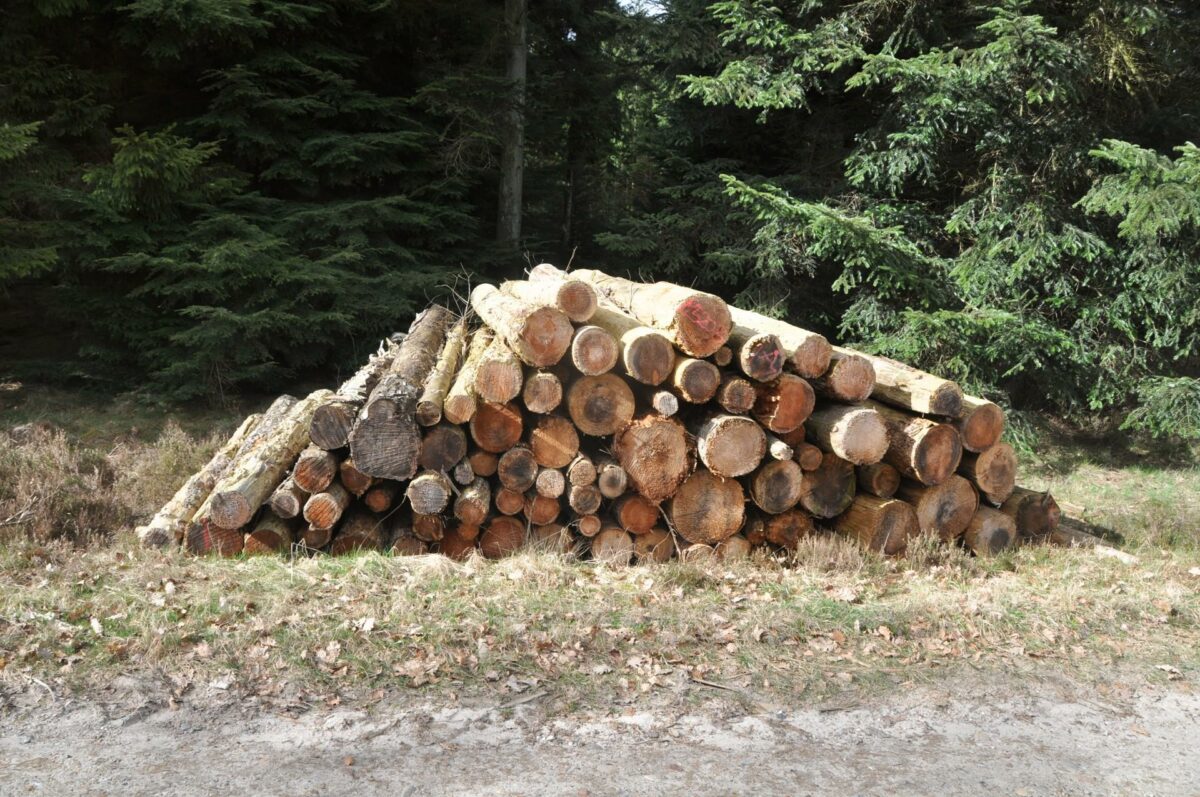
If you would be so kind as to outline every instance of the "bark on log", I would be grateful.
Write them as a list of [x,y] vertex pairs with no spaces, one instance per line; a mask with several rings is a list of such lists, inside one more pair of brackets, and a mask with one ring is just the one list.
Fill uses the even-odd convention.
[[502,488],[495,492],[494,503],[497,511],[505,515],[515,515],[523,511],[525,503],[524,493],[508,488]]
[[601,493],[605,498],[614,499],[623,494],[628,489],[628,475],[621,466],[609,459],[602,459],[596,463],[597,471],[597,485]]
[[538,372],[530,375],[526,380],[522,392],[522,402],[528,411],[538,414],[547,414],[553,412],[561,403],[563,396],[563,388],[561,380],[555,374],[548,372]]
[[361,497],[374,482],[374,478],[358,470],[352,458],[348,457],[340,463],[338,477],[342,484],[351,494]]
[[535,307],[550,307],[559,310],[571,321],[577,323],[586,323],[592,316],[597,308],[598,300],[595,288],[585,281],[569,277],[565,279],[550,274],[544,270],[535,274],[531,270],[529,281],[509,281],[502,284],[501,290]]
[[478,400],[475,390],[475,383],[479,365],[492,342],[495,333],[483,326],[475,332],[471,338],[463,364],[452,384],[443,403],[443,416],[449,423],[462,424],[470,421],[476,409]]
[[716,366],[705,360],[684,357],[678,358],[672,375],[672,385],[680,398],[689,403],[696,404],[706,403],[715,397],[721,385],[721,372]]
[[297,524],[294,516],[288,519],[282,518],[269,510],[262,513],[251,532],[246,535],[243,545],[243,551],[248,555],[255,555],[280,552],[289,550],[294,541]]
[[442,420],[444,403],[454,379],[459,372],[467,337],[467,321],[463,319],[452,326],[447,334],[442,350],[425,384],[416,406],[416,420],[422,426],[434,426]]
[[866,406],[878,411],[888,430],[889,445],[884,460],[895,467],[903,475],[928,485],[938,484],[954,473],[961,460],[962,450],[957,431],[951,426],[915,416],[875,402],[867,402]]
[[557,416],[546,416],[538,419],[530,435],[530,445],[537,464],[546,468],[564,468],[570,465],[578,454],[580,442],[577,430],[568,419]]
[[794,459],[795,452],[793,448],[782,440],[772,435],[766,435],[767,447],[767,455],[772,459],[781,461]]
[[580,453],[575,456],[568,467],[567,476],[570,484],[578,486],[595,484],[597,477],[597,472],[594,462],[584,454]]
[[515,518],[507,516],[500,516],[491,520],[480,536],[479,545],[482,555],[490,559],[499,559],[513,554],[525,543],[526,533],[525,524]]
[[392,481],[383,481],[371,487],[362,498],[363,503],[373,512],[382,513],[387,511],[393,506],[400,491],[399,483]]
[[296,485],[292,478],[288,477],[272,494],[267,503],[271,512],[283,519],[292,519],[299,516],[307,499],[308,494]]
[[572,363],[579,372],[589,377],[609,372],[615,366],[620,356],[621,348],[613,334],[596,325],[587,325],[576,330],[572,343],[571,354]]
[[790,460],[769,461],[756,471],[750,480],[750,494],[757,507],[770,514],[780,514],[793,508],[799,503],[802,491],[804,473],[798,464]]
[[513,400],[520,394],[523,387],[524,371],[520,360],[516,354],[500,336],[496,334],[475,367],[473,387],[477,399],[492,403],[505,403]]
[[876,400],[915,412],[953,417],[957,417],[962,409],[963,394],[960,387],[954,382],[946,380],[889,358],[858,353],[870,362],[875,372],[875,383],[870,395]]
[[720,478],[704,468],[699,468],[683,483],[667,505],[667,512],[674,530],[689,542],[708,545],[714,545],[736,533],[742,525],[745,514],[745,496],[742,488],[736,479]]
[[[710,358],[713,364],[721,368],[725,368],[731,364],[733,360],[733,354],[732,349],[728,346],[722,346],[713,353]],[[730,308],[732,313],[734,308]]]
[[[698,456],[710,472],[719,477],[734,478],[750,473],[759,465],[766,453],[766,436],[759,424],[747,417],[734,415],[716,415],[706,419],[696,431]],[[687,472],[685,458],[683,474]]]
[[358,551],[373,551],[383,550],[385,539],[384,520],[359,506],[349,511],[329,544],[329,555],[343,555]]
[[787,358],[778,335],[753,331],[735,324],[731,332],[730,341],[740,371],[751,379],[760,382],[771,382],[782,374]]
[[959,431],[963,447],[967,451],[979,453],[998,443],[1005,425],[1005,414],[999,406],[988,400],[972,396],[964,396],[962,400],[962,409],[959,417],[949,422]]
[[524,427],[520,408],[515,403],[497,404],[485,402],[480,404],[470,422],[469,428],[473,440],[482,450],[495,454],[500,454],[508,450],[520,440]]
[[561,512],[561,505],[558,499],[540,495],[535,491],[531,490],[525,496],[523,511],[524,515],[531,525],[543,525],[555,522]]
[[417,317],[388,370],[380,379],[363,406],[349,439],[351,453],[359,470],[374,477],[401,480],[410,479],[416,471],[421,439],[415,416],[415,406],[425,382],[443,346],[450,312],[435,304]]
[[896,493],[897,497],[912,505],[916,511],[920,528],[924,532],[938,535],[942,540],[950,541],[962,534],[970,523],[978,507],[978,494],[968,481],[955,475],[933,487],[910,480],[903,480]]
[[829,367],[825,373],[812,380],[812,386],[818,394],[841,402],[854,404],[864,401],[871,395],[875,382],[875,376],[873,367],[867,358],[855,352],[834,346]]
[[1010,497],[1000,506],[999,510],[1014,520],[1019,536],[1024,539],[1033,539],[1047,536],[1057,528],[1061,517],[1061,511],[1056,501],[1048,492],[1038,492],[1017,486]]
[[634,555],[638,564],[657,563],[662,563],[670,560],[674,553],[674,542],[669,532],[657,527],[633,537]]
[[394,536],[390,549],[393,556],[422,556],[429,553],[429,543],[418,539],[409,532],[409,533]]
[[534,486],[538,471],[538,465],[536,457],[531,449],[523,445],[518,445],[511,448],[500,457],[497,474],[500,482],[506,488],[523,493]]
[[334,482],[324,491],[310,495],[304,507],[303,516],[312,528],[324,530],[330,530],[335,526],[350,503],[350,495],[340,483]]
[[458,426],[446,423],[441,423],[426,430],[422,438],[418,462],[420,468],[430,470],[449,471],[467,455],[467,441],[465,432]]
[[807,437],[822,448],[858,465],[868,465],[881,461],[888,450],[888,430],[881,416],[873,410],[865,407],[831,404],[815,411],[804,423]]
[[832,518],[844,512],[853,502],[856,491],[856,475],[852,464],[831,453],[825,453],[819,469],[803,473],[800,502],[804,509],[818,518]]
[[659,385],[670,376],[675,366],[675,350],[669,337],[661,331],[641,324],[633,318],[608,304],[602,304],[592,319],[592,323],[610,334],[618,342],[619,358],[625,374],[636,381],[649,385]]
[[482,524],[486,519],[491,507],[491,489],[488,481],[483,478],[477,478],[463,490],[455,501],[453,510],[455,517],[464,523],[477,526]]
[[776,433],[785,433],[790,432],[803,425],[814,409],[815,401],[815,393],[809,383],[802,378],[793,374],[784,374],[771,383],[757,385],[756,398],[752,411],[755,418],[769,430]]
[[578,514],[582,516],[595,514],[599,511],[602,501],[602,495],[598,487],[592,483],[582,485],[572,485],[568,493],[568,504]]
[[566,487],[566,480],[562,470],[551,468],[541,468],[538,472],[534,487],[539,495],[557,500],[564,494]]
[[454,482],[459,485],[464,487],[470,485],[474,480],[476,476],[469,459],[465,457],[456,464],[450,475]]
[[881,462],[860,466],[856,469],[858,489],[881,498],[890,498],[894,496],[900,484],[901,478],[899,472],[891,465]]
[[568,390],[567,401],[568,413],[580,432],[589,436],[606,437],[614,434],[632,420],[635,408],[635,400],[632,390],[620,376],[609,373],[592,377],[582,377],[574,382]]
[[525,363],[537,367],[546,367],[558,363],[570,345],[574,330],[566,315],[554,307],[538,307],[530,303],[502,293],[492,285],[480,284],[471,292],[471,303],[474,310],[487,325],[492,328]]
[[658,504],[642,496],[634,494],[627,494],[617,499],[614,505],[613,516],[619,526],[634,535],[647,533],[660,522],[660,513]]
[[310,426],[310,437],[313,443],[326,450],[342,448],[348,444],[349,435],[362,406],[381,377],[390,368],[398,347],[389,343],[380,352],[370,357],[368,363],[342,384],[328,403],[322,405],[314,414]]
[[337,477],[339,460],[333,453],[310,444],[300,454],[296,461],[291,478],[301,489],[310,494],[323,491]]
[[332,539],[333,533],[333,528],[324,528],[308,525],[300,532],[299,542],[303,547],[314,551],[318,551],[324,549]]
[[659,502],[671,496],[686,477],[691,468],[687,436],[683,425],[675,420],[653,415],[645,415],[628,424],[614,436],[612,450],[635,490],[650,501]]
[[489,478],[495,475],[498,465],[498,455],[492,452],[481,450],[477,450],[468,455],[468,460],[475,475],[480,477]]
[[631,536],[621,528],[611,526],[601,530],[591,541],[590,549],[594,560],[610,566],[624,566],[630,563],[634,554],[634,542]]
[[1006,514],[986,506],[980,506],[965,531],[963,537],[964,542],[977,556],[990,556],[1006,549],[1015,543],[1017,534],[1014,520]]
[[752,383],[745,378],[731,374],[723,374],[716,396],[717,404],[728,412],[735,414],[744,414],[749,412],[756,402],[758,395]]
[[764,518],[763,534],[767,542],[791,552],[795,552],[799,546],[799,541],[817,533],[812,516],[799,509],[792,509],[782,513]]
[[901,554],[906,548],[908,539],[919,533],[919,524],[914,508],[901,500],[880,498],[872,495],[858,495],[850,506],[833,524],[837,532],[856,540],[867,549],[890,555]]
[[426,470],[421,473],[409,482],[405,493],[414,513],[430,515],[441,513],[448,505],[453,492],[453,488],[448,478],[443,472]]
[[966,478],[979,489],[985,499],[995,505],[999,505],[1009,498],[1015,487],[1017,467],[1017,458],[1012,446],[1006,443],[998,443],[980,453],[964,453],[957,472]]
[[784,354],[794,371],[802,377],[809,379],[820,377],[828,370],[832,351],[830,344],[823,336],[799,328],[785,322],[752,312],[730,307],[730,313],[736,328],[748,332],[773,334],[778,338]]

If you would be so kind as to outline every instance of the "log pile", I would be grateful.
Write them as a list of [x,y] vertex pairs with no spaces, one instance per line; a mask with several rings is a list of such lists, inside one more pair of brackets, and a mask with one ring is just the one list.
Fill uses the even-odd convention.
[[1001,440],[1005,414],[991,401],[964,394],[957,384],[892,360],[833,345],[821,335],[733,306],[713,295],[665,282],[644,284],[586,269],[567,273],[544,263],[522,280],[476,287],[464,318],[434,304],[334,391],[282,397],[263,413],[249,417],[223,447],[137,535],[148,546],[181,545],[198,554],[388,551],[396,555],[505,556],[529,544],[612,563],[663,561],[677,555],[745,556],[756,547],[789,552],[810,536],[834,533],[888,555],[902,553],[911,537],[922,532],[987,556],[1023,540],[1052,538],[1060,516],[1052,496],[1017,487],[1014,449]]

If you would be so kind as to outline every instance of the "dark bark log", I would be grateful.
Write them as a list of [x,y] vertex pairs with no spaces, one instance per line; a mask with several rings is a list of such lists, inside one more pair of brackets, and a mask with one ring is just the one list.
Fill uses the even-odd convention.
[[858,495],[850,506],[833,524],[837,532],[856,540],[867,549],[890,555],[903,554],[909,539],[919,533],[919,525],[914,508],[901,500],[884,499],[871,495]]

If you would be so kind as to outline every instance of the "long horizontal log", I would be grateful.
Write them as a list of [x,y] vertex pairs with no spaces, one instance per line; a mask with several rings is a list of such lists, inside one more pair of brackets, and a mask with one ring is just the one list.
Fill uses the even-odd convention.
[[315,445],[327,450],[332,450],[345,447],[360,409],[383,374],[390,368],[398,347],[390,342],[382,347],[380,352],[371,356],[366,364],[340,386],[331,400],[317,409],[310,426],[310,438]]
[[845,403],[855,404],[865,401],[871,394],[874,388],[875,380],[874,368],[866,357],[849,349],[834,346],[828,369],[822,375],[811,380],[812,387],[820,396]]
[[540,271],[536,268],[530,272],[530,281],[513,280],[501,284],[501,290],[529,304],[539,307],[551,307],[560,311],[574,323],[587,323],[598,306],[598,298],[595,288],[585,281],[569,277],[564,279],[544,269]]
[[441,352],[416,404],[416,418],[419,424],[426,427],[438,424],[442,420],[445,399],[459,371],[467,340],[467,319],[461,319],[449,329]]
[[879,414],[870,408],[837,404],[831,404],[814,411],[805,422],[804,427],[808,438],[820,447],[858,465],[866,465],[880,462],[888,451],[888,428]]
[[938,484],[954,473],[961,461],[962,451],[958,433],[952,426],[912,415],[894,408],[874,402],[866,402],[865,406],[877,411],[887,427],[889,443],[884,460],[895,467],[905,476],[928,485]]
[[803,378],[818,378],[828,370],[832,349],[825,337],[779,320],[730,306],[729,310],[734,326],[734,333],[742,337],[748,333],[772,334],[778,339],[783,353],[794,371]]
[[962,390],[955,382],[938,377],[890,358],[855,352],[868,360],[874,369],[875,379],[871,395],[873,399],[915,412],[945,416],[953,418],[958,416],[962,410],[963,398]]
[[858,495],[847,509],[834,522],[834,528],[838,533],[856,540],[868,549],[891,555],[903,554],[909,539],[919,533],[919,523],[914,508],[903,501],[895,499],[884,499],[871,495]]
[[462,365],[451,386],[443,402],[443,416],[449,423],[462,424],[471,420],[478,403],[475,385],[478,368],[494,337],[494,333],[487,327],[481,327],[471,336]]
[[636,319],[605,301],[592,317],[592,324],[609,333],[618,343],[619,359],[624,371],[630,378],[647,385],[659,385],[671,375],[675,364],[675,351],[671,338],[658,329],[639,323]]
[[471,291],[471,305],[480,318],[500,336],[523,362],[536,367],[545,367],[557,364],[570,346],[574,330],[567,316],[556,308],[537,305],[502,293],[494,286],[481,283]]

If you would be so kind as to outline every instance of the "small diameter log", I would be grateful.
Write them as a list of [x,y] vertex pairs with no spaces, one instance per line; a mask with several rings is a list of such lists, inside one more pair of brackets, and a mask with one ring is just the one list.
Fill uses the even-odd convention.
[[963,396],[960,416],[949,422],[959,431],[963,447],[967,452],[982,452],[993,446],[999,441],[1005,426],[1005,414],[999,406],[988,400],[972,396]]
[[766,452],[766,436],[759,424],[747,417],[734,415],[717,415],[706,419],[696,432],[698,456],[710,472],[719,477],[734,478],[750,473],[760,464]]
[[766,542],[792,552],[797,550],[800,540],[817,533],[812,516],[798,509],[793,509],[765,518],[762,532]]
[[856,467],[858,490],[882,498],[890,498],[894,496],[901,482],[900,474],[893,466],[882,462]]
[[421,556],[429,553],[429,544],[411,535],[410,533],[400,535],[396,535],[393,539],[390,550],[393,556]]
[[338,472],[338,458],[332,453],[314,445],[310,445],[301,452],[296,462],[291,477],[296,484],[307,493],[314,493],[323,491],[334,479]]
[[466,560],[476,549],[476,537],[470,534],[463,533],[464,529],[460,527],[448,530],[438,542],[438,552],[450,559],[457,561]]
[[340,483],[334,482],[328,486],[326,490],[311,495],[305,505],[303,512],[304,519],[313,528],[323,530],[330,530],[335,526],[350,503],[350,495]]
[[798,464],[790,460],[769,461],[756,471],[750,479],[750,495],[755,504],[766,513],[779,514],[795,507],[800,501],[802,490],[804,473]]
[[450,473],[451,477],[455,483],[461,486],[468,486],[473,482],[476,476],[469,459],[465,457],[458,462]]
[[472,418],[477,406],[477,398],[475,390],[475,383],[479,365],[492,342],[495,333],[483,326],[475,332],[471,338],[463,363],[450,388],[443,402],[443,416],[449,423],[462,424],[466,423]]
[[494,503],[498,512],[505,515],[515,515],[523,511],[525,503],[524,494],[519,491],[507,488],[501,488],[494,494]]
[[677,359],[672,375],[671,383],[678,396],[688,403],[703,404],[713,399],[721,385],[721,372],[716,366],[705,360],[684,357]]
[[776,433],[785,433],[790,432],[803,425],[814,409],[815,395],[812,388],[806,380],[793,374],[784,374],[771,383],[758,385],[756,392],[756,400],[752,410],[754,417],[769,430]]
[[995,505],[999,505],[1009,498],[1015,487],[1017,468],[1017,457],[1011,445],[1000,442],[980,453],[965,452],[957,471],[979,489],[985,499]]
[[549,468],[541,468],[538,473],[534,487],[539,495],[557,500],[564,494],[566,487],[566,478],[561,470]]
[[384,521],[379,517],[361,508],[355,508],[348,512],[329,545],[329,554],[334,555],[343,555],[358,551],[379,551],[384,547],[385,539]]
[[567,470],[568,481],[573,485],[581,486],[595,484],[597,476],[596,467],[592,460],[584,454],[580,453],[574,457]]
[[590,538],[596,536],[603,527],[603,522],[599,516],[594,514],[586,514],[578,517],[576,521],[577,528],[582,536]]
[[422,438],[418,462],[420,468],[430,470],[449,471],[467,455],[467,440],[465,432],[458,426],[445,423],[441,423],[426,430]]
[[715,548],[716,555],[723,561],[731,561],[742,560],[748,558],[751,552],[751,545],[747,539],[740,535],[736,535],[720,542]]
[[556,521],[561,513],[561,505],[557,499],[539,495],[534,490],[526,494],[523,509],[523,514],[529,521],[531,525],[545,525]]
[[613,435],[632,420],[635,408],[635,396],[626,381],[612,372],[596,376],[581,377],[568,388],[567,405],[569,416],[581,433],[590,436],[604,437]]
[[526,528],[524,523],[514,517],[502,516],[491,520],[480,536],[479,545],[482,555],[490,559],[499,559],[513,554],[525,543],[526,535]]
[[368,489],[362,498],[363,504],[373,512],[380,513],[388,511],[394,504],[400,492],[400,484],[393,481],[383,481]]
[[553,307],[541,307],[502,293],[494,286],[480,283],[471,293],[471,305],[482,320],[498,334],[525,363],[539,368],[557,364],[571,344],[574,331],[570,321],[564,313]]
[[283,519],[292,519],[299,516],[308,497],[307,493],[294,483],[293,478],[289,477],[274,491],[266,504],[274,514]]
[[598,288],[602,296],[644,324],[666,331],[681,350],[693,357],[708,357],[727,342],[732,327],[729,307],[719,297],[692,289],[664,282],[647,285],[589,270],[578,270],[573,275],[591,283]]
[[565,314],[571,321],[579,324],[586,323],[596,310],[598,299],[595,288],[587,282],[568,276],[564,278],[545,269],[539,270],[540,266],[530,270],[528,282],[516,281],[504,283],[502,288],[513,295],[535,305],[555,307]]
[[714,545],[736,533],[741,528],[745,514],[745,494],[737,480],[722,478],[701,467],[685,480],[675,495],[667,504],[667,513],[676,532],[689,542],[708,545]]
[[604,459],[597,462],[597,485],[601,493],[605,498],[614,499],[623,494],[628,489],[628,474],[621,466],[609,459]]
[[838,533],[856,540],[867,549],[890,555],[901,554],[906,548],[908,539],[919,533],[919,524],[914,508],[901,500],[880,498],[872,495],[858,495],[848,509],[834,521],[834,528]]
[[[652,502],[658,502],[672,496],[692,468],[687,435],[682,424],[675,420],[654,415],[645,415],[631,422],[614,436],[612,450],[635,490]],[[734,430],[726,429],[722,440],[747,437]],[[723,444],[719,441],[715,445],[720,450]],[[721,456],[722,463],[730,457]]]
[[568,528],[560,523],[552,523],[536,527],[531,530],[531,545],[537,549],[542,551],[567,555],[572,554],[575,549],[575,542]]
[[824,397],[846,403],[855,404],[864,401],[871,395],[875,382],[874,368],[869,360],[856,352],[834,346],[829,368],[819,377],[813,379],[811,383],[815,391]]
[[339,464],[338,477],[343,486],[353,495],[360,496],[366,492],[374,482],[374,478],[361,472],[354,463],[353,459],[348,457]]
[[978,507],[978,494],[968,481],[955,474],[936,486],[927,486],[911,480],[903,480],[896,493],[897,497],[912,505],[916,511],[921,531],[934,534],[946,541],[956,539],[968,526]]
[[784,354],[795,372],[802,377],[810,379],[822,376],[828,369],[833,348],[822,335],[798,328],[785,322],[755,313],[731,307],[730,311],[735,327],[735,332],[773,334],[778,338]]
[[476,450],[469,454],[467,458],[475,475],[480,477],[489,478],[496,473],[498,465],[498,455],[492,452],[480,450]]
[[543,371],[532,374],[526,379],[522,393],[522,402],[529,411],[538,414],[546,414],[555,410],[561,403],[563,396],[563,389],[561,381],[555,374]]
[[[715,351],[711,356],[712,363],[722,368],[729,366],[733,360],[733,354],[732,349],[728,346],[722,346]],[[732,312],[735,308],[730,308]]]
[[416,420],[422,426],[434,426],[442,420],[444,401],[459,370],[466,344],[467,332],[466,319],[456,323],[447,334],[445,342],[433,369],[428,378],[416,406]]
[[807,437],[822,448],[858,465],[872,464],[881,461],[887,452],[889,440],[887,427],[882,417],[875,411],[866,407],[831,404],[814,412],[804,423]]
[[767,447],[767,455],[772,459],[780,461],[789,460],[793,460],[795,452],[791,445],[772,435],[766,435]]
[[670,418],[677,414],[679,410],[679,400],[673,393],[663,390],[656,391],[650,396],[649,403],[654,412],[664,418]]
[[315,445],[327,450],[342,448],[348,444],[349,435],[362,406],[383,374],[389,369],[398,348],[389,344],[380,353],[370,357],[368,362],[340,386],[332,399],[316,410],[310,423],[310,439]]
[[963,393],[957,384],[889,358],[858,353],[869,361],[875,373],[875,385],[870,394],[875,400],[915,412],[953,417],[959,416],[962,410]]
[[987,556],[996,554],[1014,544],[1017,536],[1016,525],[1013,518],[997,510],[984,506],[980,506],[963,534],[963,541],[977,556]]
[[474,376],[474,393],[480,400],[493,403],[503,403],[511,401],[519,395],[523,387],[524,371],[517,355],[501,337],[496,335],[482,355],[475,369]]
[[832,518],[842,513],[853,502],[856,491],[856,476],[853,464],[831,453],[824,453],[819,469],[803,473],[800,502],[804,509],[818,518]]
[[[447,531],[445,519],[441,514],[413,514],[411,522],[412,532],[417,538],[427,542],[434,542],[444,539]],[[461,535],[464,529],[460,527],[458,530]],[[473,535],[468,539],[474,539]]]
[[515,491],[524,492],[534,485],[538,471],[538,463],[531,449],[523,445],[518,445],[503,454],[499,460],[497,473],[502,486]]
[[305,548],[313,551],[317,551],[325,548],[331,540],[333,535],[333,529],[307,525],[300,533],[298,542]]
[[434,515],[443,512],[448,505],[453,494],[453,486],[444,472],[427,470],[422,472],[410,481],[405,493],[414,514]]
[[539,418],[530,434],[530,446],[537,464],[546,468],[565,468],[573,462],[578,454],[580,442],[576,428],[568,419],[557,416],[547,416]]
[[596,514],[599,510],[602,502],[602,495],[598,487],[592,483],[584,485],[572,485],[568,493],[568,505],[580,516]]
[[763,518],[756,515],[748,516],[739,536],[743,536],[747,540],[751,546],[759,546],[767,544],[765,522]]
[[1014,520],[1019,536],[1024,539],[1032,539],[1044,537],[1055,531],[1061,518],[1061,510],[1052,496],[1047,492],[1037,492],[1021,487],[1016,487],[1009,498],[1000,506],[999,510]]
[[957,431],[951,426],[915,416],[875,402],[867,402],[866,406],[877,411],[887,427],[889,443],[884,460],[895,467],[902,475],[929,485],[938,484],[953,474],[960,463],[962,450]]
[[633,539],[634,555],[639,564],[668,562],[674,554],[674,542],[669,532],[663,529],[655,527],[644,533],[636,535]]
[[640,534],[647,533],[660,522],[659,505],[637,494],[627,494],[618,499],[615,503],[613,510],[614,518],[620,527],[633,534]]
[[787,360],[780,339],[775,334],[758,332],[734,325],[730,339],[740,371],[752,380],[760,382],[769,382],[779,377]]
[[523,419],[519,408],[515,403],[497,404],[485,402],[479,404],[469,426],[472,439],[484,451],[496,454],[505,452],[520,440],[524,427]]
[[294,518],[285,519],[268,510],[261,514],[252,531],[244,537],[243,551],[248,555],[255,555],[273,553],[289,550],[295,538],[295,532],[298,525]]
[[716,402],[729,413],[742,414],[749,412],[757,400],[758,396],[753,384],[745,378],[731,374],[725,374],[722,379],[716,395]]
[[161,547],[180,544],[190,523],[230,465],[243,443],[264,418],[263,414],[255,414],[246,418],[226,442],[202,468],[188,479],[146,525],[136,528],[137,538],[142,545],[148,547]]
[[599,326],[588,325],[580,328],[576,331],[572,344],[571,355],[572,363],[580,373],[590,376],[600,375],[609,371],[616,365],[621,353],[621,348],[616,338],[609,332]]
[[476,478],[469,486],[465,487],[455,501],[453,511],[456,518],[469,525],[481,525],[486,519],[491,507],[491,489],[488,481],[483,478]]
[[794,449],[793,460],[797,462],[803,471],[812,471],[816,470],[820,467],[823,460],[824,452],[818,447],[809,443],[801,443]]
[[591,322],[610,334],[618,343],[619,359],[626,374],[632,379],[648,385],[659,385],[671,375],[675,364],[675,350],[669,337],[659,330],[643,325],[631,317],[610,305],[601,305]]
[[624,566],[630,563],[634,554],[634,540],[627,532],[620,528],[611,526],[601,530],[591,541],[590,547],[592,558],[597,561],[610,566]]

